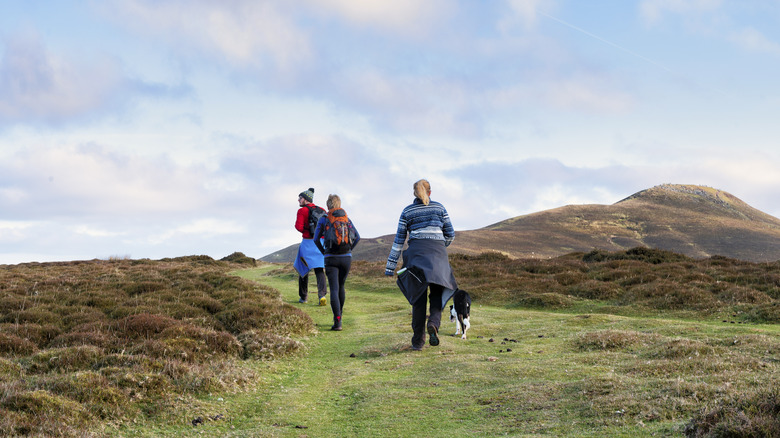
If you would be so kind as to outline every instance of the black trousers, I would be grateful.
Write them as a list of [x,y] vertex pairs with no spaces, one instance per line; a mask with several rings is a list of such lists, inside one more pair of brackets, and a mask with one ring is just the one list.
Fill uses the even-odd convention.
[[[433,326],[438,330],[440,326],[442,314],[441,304],[444,287],[440,285],[433,284],[429,284],[429,296],[427,301],[423,296],[412,306],[412,326],[413,332],[412,345],[416,347],[422,347],[425,343],[425,334],[427,326]],[[426,323],[426,308],[430,301],[430,314]]]
[[[317,284],[318,294],[318,298],[324,297],[327,293],[326,278],[325,273],[323,268],[313,268],[315,275]],[[307,300],[308,292],[309,275],[308,272],[305,276],[299,277],[299,297],[304,300]]]
[[337,257],[325,257],[325,271],[327,276],[330,289],[330,302],[334,318],[342,316],[342,314],[345,298],[345,282],[351,267],[351,256]]

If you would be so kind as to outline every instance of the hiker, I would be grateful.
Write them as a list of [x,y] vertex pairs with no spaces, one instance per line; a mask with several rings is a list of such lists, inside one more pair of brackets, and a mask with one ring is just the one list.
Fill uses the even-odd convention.
[[331,304],[334,320],[331,330],[342,331],[342,315],[345,298],[345,282],[351,266],[351,252],[360,239],[359,234],[346,213],[341,207],[341,201],[339,195],[331,194],[327,200],[328,214],[319,219],[314,234],[314,242],[324,257],[324,264],[331,295]]
[[[412,350],[420,351],[425,343],[425,331],[427,326],[430,346],[439,345],[438,331],[440,326],[442,310],[457,288],[457,284],[450,265],[446,248],[453,241],[455,233],[448,214],[443,205],[430,199],[431,190],[429,181],[422,179],[413,184],[414,202],[402,210],[399,221],[397,232],[386,264],[385,275],[392,277],[404,244],[408,236],[408,247],[403,253],[403,266],[396,281],[412,307]],[[430,314],[426,323],[426,296],[429,288]]]
[[297,212],[295,227],[302,235],[302,239],[294,264],[295,268],[299,275],[298,289],[299,297],[299,303],[306,303],[308,295],[309,272],[313,269],[315,273],[318,292],[319,304],[322,306],[326,305],[326,297],[327,291],[324,267],[324,258],[313,241],[314,229],[319,218],[326,211],[313,203],[314,189],[310,188],[299,194],[298,202],[300,207]]

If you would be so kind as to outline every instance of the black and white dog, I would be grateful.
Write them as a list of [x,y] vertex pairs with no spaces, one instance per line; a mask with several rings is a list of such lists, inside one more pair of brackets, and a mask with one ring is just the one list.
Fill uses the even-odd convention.
[[466,339],[466,333],[470,326],[469,320],[471,303],[470,295],[465,290],[457,289],[453,297],[454,305],[450,305],[450,320],[456,322],[456,336],[462,334],[461,339]]

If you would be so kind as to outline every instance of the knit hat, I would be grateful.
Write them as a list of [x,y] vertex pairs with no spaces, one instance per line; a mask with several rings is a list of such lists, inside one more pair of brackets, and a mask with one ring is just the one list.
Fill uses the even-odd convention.
[[314,188],[309,188],[309,189],[305,191],[300,193],[299,196],[304,198],[305,200],[309,202],[313,202],[314,190]]

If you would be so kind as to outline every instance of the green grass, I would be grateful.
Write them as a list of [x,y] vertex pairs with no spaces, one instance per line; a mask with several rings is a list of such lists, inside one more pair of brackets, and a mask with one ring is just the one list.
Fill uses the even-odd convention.
[[[356,265],[347,285],[343,332],[331,332],[332,316],[329,306],[297,305],[297,281],[288,265],[270,265],[238,271],[234,274],[277,289],[286,303],[292,303],[312,316],[317,332],[301,339],[306,352],[272,361],[245,361],[259,379],[255,388],[231,393],[215,393],[200,397],[189,411],[180,407],[168,417],[112,427],[105,431],[127,437],[142,436],[378,437],[525,436],[680,436],[691,417],[737,396],[776,386],[780,356],[780,326],[766,324],[740,325],[720,322],[664,318],[658,315],[622,315],[536,310],[485,304],[475,300],[468,340],[453,336],[454,324],[442,322],[441,345],[418,352],[410,351],[410,308],[391,279],[382,277],[379,265]],[[191,420],[202,417],[204,423],[193,427]]]
[[331,332],[331,308],[297,303],[297,279],[290,264],[260,265],[239,253],[219,262],[203,255],[161,260],[116,260],[0,266],[0,436],[165,436],[483,436],[681,436],[780,436],[778,369],[780,362],[780,263],[749,263],[717,257],[695,260],[656,250],[638,249],[617,253],[572,254],[552,260],[513,260],[496,253],[449,258],[461,286],[470,291],[475,302],[468,341],[454,337],[454,324],[443,323],[440,346],[410,351],[410,308],[381,263],[353,262],[345,305],[344,332]]

